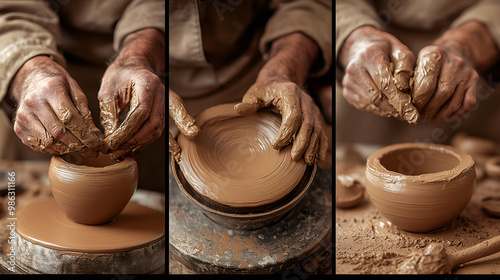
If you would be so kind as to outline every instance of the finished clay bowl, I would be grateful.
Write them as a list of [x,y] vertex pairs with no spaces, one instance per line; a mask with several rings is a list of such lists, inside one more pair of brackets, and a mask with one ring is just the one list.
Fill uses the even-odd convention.
[[474,161],[470,155],[451,146],[427,143],[405,143],[390,145],[377,151],[368,157],[366,171],[366,188],[372,202],[382,215],[399,228],[411,232],[427,232],[445,226],[457,217],[470,201],[475,184],[475,175]]
[[112,160],[108,155],[101,154],[96,158],[92,158],[77,154],[70,154],[63,156],[53,156],[49,168],[49,178],[53,195],[59,205],[69,217],[74,221],[82,224],[95,225],[103,224],[111,221],[119,214],[120,214],[129,201],[136,189],[138,184],[138,171],[136,161],[132,158],[126,158],[121,161]]

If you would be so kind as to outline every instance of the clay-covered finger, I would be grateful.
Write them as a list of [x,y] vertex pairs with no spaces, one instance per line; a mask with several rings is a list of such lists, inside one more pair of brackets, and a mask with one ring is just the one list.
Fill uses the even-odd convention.
[[325,132],[322,128],[320,134],[320,139],[318,153],[319,158],[321,161],[325,161],[327,157],[329,143],[328,142],[328,138]]
[[82,116],[80,114],[71,101],[67,100],[61,100],[57,105],[58,100],[50,104],[54,112],[63,125],[77,138],[85,145],[90,148],[95,148],[101,146],[101,141],[98,135],[88,127]]
[[438,80],[438,85],[434,93],[422,110],[421,109],[422,120],[426,121],[430,121],[434,119],[439,110],[452,98],[456,92],[457,87],[459,81],[455,75],[456,74],[453,69],[443,67]]
[[165,126],[165,104],[164,95],[155,95],[152,109],[152,113],[148,119],[132,137],[124,144],[117,148],[117,150],[124,150],[131,153],[134,149],[136,153],[146,148],[157,139],[161,136],[164,130]]
[[442,54],[439,50],[432,46],[430,46],[422,50],[419,54],[413,80],[413,89],[412,94],[413,102],[418,110],[421,111],[436,91],[439,75],[443,62]]
[[253,84],[247,91],[243,96],[242,101],[234,106],[235,111],[239,114],[243,116],[248,116],[254,113],[260,109],[269,106],[273,96],[268,96],[268,89],[264,86]]
[[45,128],[52,137],[56,140],[55,145],[60,146],[56,149],[59,151],[63,151],[64,154],[71,152],[79,152],[83,150],[86,146],[78,138],[74,136],[72,132],[67,129],[61,122],[52,110],[47,105],[47,110],[42,111],[48,114],[39,114],[38,117],[41,121]]
[[198,135],[199,131],[199,127],[195,124],[195,120],[188,112],[182,100],[179,95],[178,95],[173,91],[169,89],[169,114],[171,118],[172,118],[179,129],[180,132],[189,139],[194,139]]
[[281,87],[279,93],[276,93],[280,96],[275,96],[273,101],[273,105],[278,108],[282,117],[282,121],[280,129],[276,137],[273,141],[272,146],[276,149],[280,149],[289,143],[301,124],[302,114],[299,101],[295,92],[290,89],[285,87]]
[[410,79],[413,75],[413,68],[415,61],[415,57],[413,53],[407,47],[402,45],[400,46],[393,45],[393,48],[391,54],[391,59],[395,66],[394,75],[394,82],[398,90],[406,93],[410,91],[411,88],[410,83]]
[[319,133],[320,132],[315,129],[312,134],[310,142],[308,147],[304,154],[304,161],[309,165],[315,164],[314,163],[319,145]]
[[476,85],[471,85],[466,89],[464,98],[463,103],[460,109],[454,113],[451,117],[452,118],[456,117],[460,117],[465,114],[472,110],[475,106],[477,101],[476,100]]
[[28,146],[35,151],[41,152],[47,154],[53,155],[57,155],[62,154],[55,149],[54,143],[54,139],[45,129],[45,128],[35,115],[31,114],[17,114],[16,119],[14,126],[14,130],[16,134],[22,141],[24,145]]
[[398,116],[409,123],[416,123],[420,117],[419,113],[415,107],[412,103],[411,96],[398,90],[396,86],[392,77],[391,64],[387,61],[375,66],[374,65],[375,69],[370,69],[370,74],[373,80],[378,87],[385,96],[390,104],[393,106],[398,113]]
[[311,133],[312,133],[314,120],[312,114],[311,115],[312,109],[312,103],[305,100],[305,98],[301,97],[302,101],[301,102],[301,106],[303,114],[302,115],[302,122],[295,137],[291,151],[291,155],[293,160],[298,161],[302,156],[305,151],[309,145]]
[[105,136],[112,134],[120,126],[119,118],[118,95],[119,94],[115,94],[113,98],[99,101],[100,115],[100,122],[103,127],[105,131]]
[[463,103],[465,95],[465,83],[462,82],[458,84],[458,85],[450,99],[440,108],[433,119],[439,121],[445,120],[447,119],[460,109]]
[[[398,118],[398,113],[394,107],[390,104],[385,96],[378,88],[367,71],[363,69],[359,74],[358,79],[354,79],[352,75],[346,76],[343,81],[344,89],[344,97],[357,108],[371,113],[386,117],[391,117]],[[354,94],[357,98],[350,100]],[[353,94],[349,94],[349,90],[353,92]]]
[[139,129],[149,117],[153,103],[153,96],[145,91],[143,87],[136,88],[135,84],[132,80],[129,91],[131,92],[130,109],[124,120],[115,132],[106,137],[104,141],[109,148],[113,150],[117,149],[121,145],[130,139]]
[[97,127],[93,121],[90,110],[88,108],[88,103],[87,98],[81,89],[78,85],[73,79],[69,78],[68,80],[70,89],[69,93],[72,102],[82,117],[86,125],[93,134],[100,136],[101,132]]

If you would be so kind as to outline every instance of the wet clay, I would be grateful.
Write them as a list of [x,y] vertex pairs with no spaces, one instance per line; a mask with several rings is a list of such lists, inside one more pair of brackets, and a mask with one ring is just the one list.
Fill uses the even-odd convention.
[[450,146],[427,143],[405,143],[388,146],[379,150],[368,157],[366,171],[366,187],[371,200],[380,213],[399,228],[409,231],[418,232],[426,232],[442,227],[458,216],[468,203],[472,195],[475,184],[475,176],[474,161],[468,154]]
[[111,134],[120,126],[119,119],[118,93],[117,95],[116,93],[112,99],[99,101],[100,113],[100,121],[105,131],[105,137]]
[[499,217],[500,219],[500,197],[487,197],[481,200],[482,204],[484,210],[488,213],[496,217]]
[[181,133],[177,141],[181,149],[181,159],[179,165],[186,179],[199,194],[221,204],[233,207],[255,207],[265,205],[276,201],[288,194],[299,182],[303,176],[307,166],[304,161],[293,162],[290,155],[291,145],[279,150],[274,149],[271,144],[280,127],[281,119],[272,113],[260,111],[246,117],[239,115],[233,108],[235,104],[223,104],[205,110],[197,116],[196,121],[200,128],[200,133],[195,140],[190,140]]
[[107,252],[126,251],[145,246],[163,237],[165,230],[165,218],[164,214],[144,206],[132,202],[127,205],[121,214],[110,223],[98,226],[83,225],[75,222],[68,218],[65,213],[58,205],[54,199],[47,199],[34,202],[21,209],[17,214],[17,231],[19,235],[33,243],[46,247],[58,250],[78,252],[97,252],[102,253]]
[[[420,115],[417,109],[413,104],[411,95],[403,92],[397,88],[405,88],[405,86],[401,85],[400,79],[397,80],[399,85],[396,85],[394,77],[387,80],[387,88],[381,90],[387,99],[390,105],[392,105],[398,114],[397,118],[406,121],[411,124],[417,123],[420,117]],[[378,78],[382,80],[384,76],[380,75]],[[391,68],[395,67],[391,62]]]
[[413,103],[420,112],[432,96],[436,88],[437,83],[441,66],[441,55],[436,52],[431,52],[419,56],[413,79],[413,92],[412,90]]
[[49,169],[49,178],[54,197],[61,207],[72,220],[84,224],[102,224],[110,221],[120,213],[128,202],[136,189],[138,182],[138,173],[136,161],[132,158],[126,158],[121,161],[112,160],[109,155],[100,154],[97,158],[87,157],[77,154],[69,154],[65,156],[56,156],[52,157]]

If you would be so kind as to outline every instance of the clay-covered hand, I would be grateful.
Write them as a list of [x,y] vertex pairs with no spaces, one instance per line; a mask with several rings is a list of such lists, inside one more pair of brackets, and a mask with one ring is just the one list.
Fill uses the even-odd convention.
[[328,144],[328,139],[321,126],[320,121],[322,117],[321,112],[311,97],[296,84],[286,80],[277,80],[264,84],[256,83],[250,87],[243,97],[242,103],[235,105],[235,110],[240,114],[245,116],[252,114],[261,108],[266,107],[273,106],[279,110],[282,117],[282,123],[279,132],[272,144],[275,149],[280,149],[288,144],[295,134],[291,154],[293,160],[297,161],[303,157],[306,163],[310,165],[313,164],[318,154],[320,160],[325,161]]
[[413,100],[419,110],[423,121],[441,121],[461,116],[472,110],[476,103],[476,90],[479,76],[477,71],[484,71],[493,65],[498,59],[498,51],[493,39],[486,28],[479,22],[472,21],[455,28],[451,29],[446,32],[431,45],[423,48],[419,53],[414,78]]
[[[195,123],[195,119],[189,114],[180,96],[173,91],[169,89],[169,115],[174,121],[180,132],[189,139],[195,139],[199,133],[200,129]],[[169,133],[169,152],[173,155],[175,160],[178,162],[180,161],[180,148],[178,144],[170,132]]]
[[[106,70],[103,76],[101,85],[98,95],[101,113],[101,123],[105,130],[105,137],[104,142],[112,158],[118,158],[126,154],[132,155],[144,149],[162,135],[165,125],[165,87],[158,75],[164,71],[164,57],[165,35],[156,29],[145,29],[130,34],[125,38],[119,54]],[[129,110],[122,123],[118,119],[120,112],[129,105]]]
[[410,94],[411,88],[410,79],[413,74],[415,56],[408,48],[392,35],[370,26],[363,26],[353,31],[348,37],[339,51],[339,63],[345,70],[345,75],[342,82],[343,86],[343,94],[347,101],[358,109],[387,117],[392,117],[412,123],[417,123],[420,114],[412,103]]
[[86,97],[76,82],[64,68],[46,56],[36,56],[27,61],[16,74],[11,82],[9,93],[11,98],[16,104],[17,108],[14,120],[14,131],[24,144],[37,151],[52,155],[59,155],[74,152],[80,152],[90,155],[96,155],[102,144],[100,137],[100,132],[93,122],[88,106]]

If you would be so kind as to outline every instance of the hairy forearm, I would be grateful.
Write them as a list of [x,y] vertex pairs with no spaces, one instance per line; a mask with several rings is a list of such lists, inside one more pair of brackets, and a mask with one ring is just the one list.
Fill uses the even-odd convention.
[[439,45],[449,48],[451,51],[458,50],[464,55],[477,71],[484,72],[494,65],[499,58],[499,51],[491,35],[486,27],[482,24],[476,21],[470,21],[458,27],[448,30],[433,43]]
[[278,39],[273,42],[271,46],[269,59],[263,67],[258,76],[257,82],[266,83],[272,80],[282,79],[289,80],[301,86],[305,81],[308,75],[310,68],[318,57],[319,53],[319,48],[316,43],[306,36],[301,33],[294,33]]
[[148,68],[155,74],[159,75],[165,71],[165,34],[154,28],[147,28],[127,35],[123,41],[122,46],[116,60],[118,60],[121,66],[129,66],[133,67],[138,66],[143,66]]

